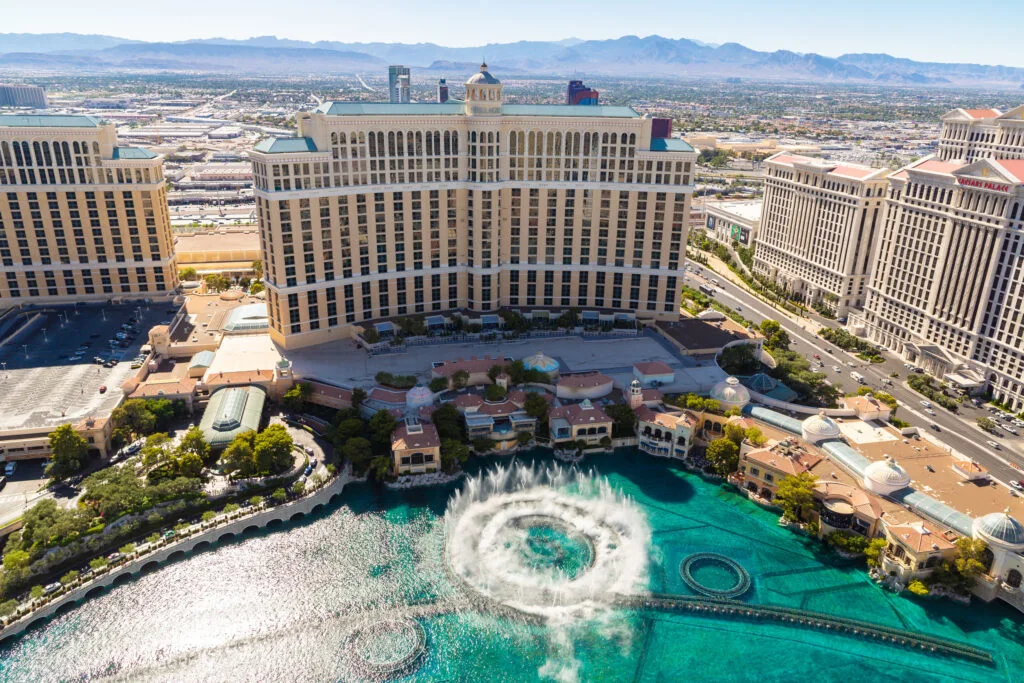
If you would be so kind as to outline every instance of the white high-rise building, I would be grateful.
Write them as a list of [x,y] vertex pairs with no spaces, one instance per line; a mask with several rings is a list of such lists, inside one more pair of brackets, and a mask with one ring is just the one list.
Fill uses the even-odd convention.
[[1024,159],[1024,104],[1004,113],[996,109],[955,109],[942,116],[942,130],[939,142],[938,159],[942,161],[960,161],[970,163],[980,158]]
[[888,170],[850,164],[838,164],[818,159],[781,153],[765,161],[765,191],[760,223],[756,237],[754,271],[771,279],[791,292],[803,295],[805,301],[831,310],[842,318],[849,309],[862,307],[872,264],[873,246],[880,222]]
[[251,154],[273,339],[294,348],[349,337],[395,316],[435,316],[457,309],[484,312],[495,322],[502,307],[555,312],[576,308],[592,323],[646,319],[677,319],[696,152],[684,141],[654,134],[670,129],[665,120],[646,118],[625,106],[513,105],[503,103],[502,84],[483,67],[467,81],[464,102],[391,104],[329,102],[297,117],[299,138],[263,140]]
[[389,101],[391,104],[410,103],[411,77],[410,67],[398,65],[393,65],[389,67]]

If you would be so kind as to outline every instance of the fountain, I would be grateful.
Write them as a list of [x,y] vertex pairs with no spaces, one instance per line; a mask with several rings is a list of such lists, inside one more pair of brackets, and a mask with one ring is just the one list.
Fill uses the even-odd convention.
[[566,467],[532,468],[517,464],[510,467],[498,467],[470,480],[450,499],[446,514],[446,560],[453,575],[476,596],[531,615],[553,620],[586,616],[611,605],[617,597],[641,593],[647,589],[650,531],[645,515],[633,501],[612,489],[604,478]]

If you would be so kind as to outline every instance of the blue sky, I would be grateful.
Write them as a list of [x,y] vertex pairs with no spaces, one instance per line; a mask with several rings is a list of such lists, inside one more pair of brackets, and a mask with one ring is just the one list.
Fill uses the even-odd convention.
[[457,47],[521,40],[554,40],[572,36],[587,39],[606,39],[628,34],[691,38],[714,43],[733,41],[761,50],[787,49],[833,56],[850,52],[883,52],[918,60],[996,64],[1024,67],[1024,0],[863,0],[854,3],[835,0],[722,0],[694,2],[667,0],[377,0],[373,2],[346,0],[306,0],[294,3],[277,0],[173,0],[169,2],[48,0],[38,3],[15,0],[0,0],[0,32],[59,32],[96,33],[148,40],[177,40],[214,37],[242,38],[270,34],[293,39],[356,42],[430,42]]

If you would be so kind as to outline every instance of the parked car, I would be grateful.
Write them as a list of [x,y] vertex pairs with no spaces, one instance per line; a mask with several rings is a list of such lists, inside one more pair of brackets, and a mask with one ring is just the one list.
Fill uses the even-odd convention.
[[54,582],[45,586],[44,593],[48,595],[56,592],[60,590],[62,586],[62,584],[58,582]]
[[107,556],[107,560],[112,563],[116,562],[122,559],[123,557],[122,553],[118,552],[114,552]]
[[1010,486],[1017,490],[1024,491],[1024,481],[1018,480],[1011,480],[1009,483]]
[[14,475],[17,469],[17,462],[11,461],[6,464],[5,469],[5,475],[9,477]]
[[308,467],[304,470],[304,472],[303,477],[308,477],[312,474],[313,470],[314,469],[310,466],[306,466]]
[[1015,436],[1019,435],[1019,431],[1014,428],[1009,426],[1004,426],[1003,429],[1011,434],[1015,435]]
[[314,452],[312,448],[308,446],[304,446],[304,451],[305,451],[307,455],[312,456]]

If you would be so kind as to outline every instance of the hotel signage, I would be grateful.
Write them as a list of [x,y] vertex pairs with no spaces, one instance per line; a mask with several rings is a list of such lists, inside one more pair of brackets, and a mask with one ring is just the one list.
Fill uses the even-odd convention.
[[957,179],[958,184],[965,186],[1000,192],[1010,192],[1010,184],[997,183],[976,178],[958,176]]

